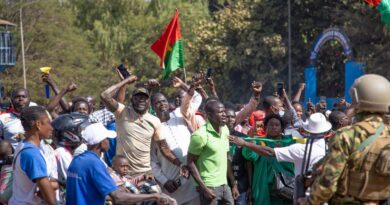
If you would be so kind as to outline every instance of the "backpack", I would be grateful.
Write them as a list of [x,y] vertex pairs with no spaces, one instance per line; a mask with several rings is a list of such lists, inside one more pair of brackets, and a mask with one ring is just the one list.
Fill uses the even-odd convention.
[[381,122],[380,127],[376,129],[366,122],[361,122],[356,124],[358,126],[369,133],[370,135],[367,139],[363,141],[357,149],[352,153],[351,157],[355,159],[353,168],[346,170],[348,179],[347,194],[361,200],[382,200],[390,197],[390,133],[383,133],[385,129],[385,125]]
[[0,173],[0,202],[3,203],[7,203],[11,197],[13,195],[12,194],[13,172],[15,168],[15,164],[18,156],[25,150],[30,148],[32,147],[25,147],[27,148],[22,148],[15,157],[11,166],[3,166]]

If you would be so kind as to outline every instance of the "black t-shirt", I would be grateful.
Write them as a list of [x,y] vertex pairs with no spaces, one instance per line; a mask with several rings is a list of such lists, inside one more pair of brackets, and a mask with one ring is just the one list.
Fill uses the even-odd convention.
[[[248,161],[243,157],[242,152],[242,147],[240,147],[236,146],[234,153],[232,157],[232,169],[235,179],[238,183],[238,188],[240,193],[245,192],[248,190],[249,186],[249,178],[246,165]],[[248,137],[242,133],[235,131],[233,131],[229,134],[239,137]]]

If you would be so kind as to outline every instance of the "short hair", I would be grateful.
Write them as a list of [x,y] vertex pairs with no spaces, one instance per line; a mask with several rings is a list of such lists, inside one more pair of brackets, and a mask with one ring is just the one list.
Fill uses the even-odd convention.
[[339,122],[342,117],[347,115],[344,115],[346,114],[340,111],[333,111],[329,116],[329,122],[331,123],[332,127],[332,129],[336,129],[340,124]]
[[43,115],[49,116],[45,108],[41,106],[30,106],[32,107],[27,107],[22,110],[20,119],[21,121],[21,123],[25,131],[28,131],[32,129],[35,121],[39,120]]
[[112,160],[112,165],[119,160],[123,159],[127,160],[127,158],[123,155],[115,155]]
[[205,108],[209,102],[218,101],[219,101],[219,98],[212,96],[210,97],[208,97],[205,101]]
[[292,105],[298,105],[302,106],[302,104],[298,101],[292,101]]
[[159,92],[154,93],[151,97],[151,103],[153,110],[154,108],[154,104],[157,97],[162,96],[166,98],[165,95]]
[[86,98],[82,97],[77,97],[73,99],[71,108],[71,112],[75,112],[76,105],[79,103],[83,103],[87,104],[88,108],[88,112],[91,113],[92,109],[90,105],[90,104]]
[[18,92],[22,91],[26,92],[26,93],[29,98],[29,93],[27,89],[23,88],[17,88],[11,91],[11,99],[13,99],[16,95]]
[[237,108],[237,106],[230,102],[225,102],[224,104],[225,108],[230,110],[237,111],[236,106]]
[[182,89],[178,89],[174,94],[174,96],[176,96],[184,94],[185,96],[186,92]]
[[285,129],[285,123],[284,119],[277,114],[270,114],[265,118],[264,123],[265,127],[267,127],[268,123],[271,119],[275,119],[279,120],[281,125],[282,131]]
[[208,113],[215,111],[213,110],[214,106],[221,104],[223,105],[220,101],[216,100],[217,101],[208,101],[210,102],[206,103],[205,108],[205,112]]
[[269,109],[274,103],[276,99],[276,97],[274,96],[268,96],[264,99],[263,104],[264,109]]

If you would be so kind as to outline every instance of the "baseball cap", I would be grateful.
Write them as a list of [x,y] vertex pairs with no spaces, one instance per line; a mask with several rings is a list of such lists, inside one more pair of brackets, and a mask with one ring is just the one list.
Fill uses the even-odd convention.
[[149,97],[150,95],[148,89],[147,89],[143,87],[139,87],[135,89],[132,94],[133,96],[139,94],[144,94],[148,96]]
[[107,130],[102,123],[95,123],[86,127],[82,134],[83,139],[85,140],[87,145],[94,145],[99,143],[105,139],[108,138],[115,138],[116,136],[116,132],[114,131]]

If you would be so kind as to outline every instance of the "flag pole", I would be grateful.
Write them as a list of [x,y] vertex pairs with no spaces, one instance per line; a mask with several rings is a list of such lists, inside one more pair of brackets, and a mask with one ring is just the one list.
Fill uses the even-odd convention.
[[186,69],[187,68],[183,67],[184,73],[184,83],[187,83],[187,78]]

